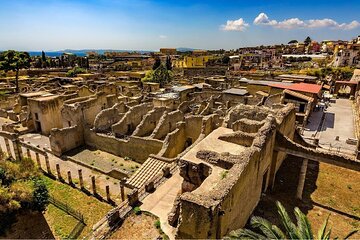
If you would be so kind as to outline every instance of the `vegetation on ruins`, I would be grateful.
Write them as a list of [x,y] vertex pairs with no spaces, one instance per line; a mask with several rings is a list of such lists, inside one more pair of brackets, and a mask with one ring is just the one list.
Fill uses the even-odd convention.
[[328,76],[332,76],[332,79],[336,81],[337,80],[350,80],[353,74],[354,70],[354,68],[346,67],[336,67],[338,68],[332,67],[324,67],[326,68],[316,69],[311,69],[307,70],[306,74],[318,77],[320,80],[323,79]]
[[76,74],[86,73],[86,70],[80,67],[74,67],[73,69],[69,70],[66,74],[67,77],[75,77],[78,75]]
[[4,70],[6,72],[10,71],[14,71],[16,73],[15,82],[16,88],[16,92],[19,92],[19,83],[18,85],[19,71],[22,69],[31,67],[30,66],[30,57],[29,53],[25,52],[20,52],[12,50],[7,50],[9,51],[2,52],[0,55],[0,70]]
[[160,64],[160,65],[157,69],[153,70],[147,71],[144,78],[142,78],[142,82],[152,82],[159,83],[160,85],[160,87],[162,87],[167,83],[171,82],[172,78],[172,71],[168,70],[167,69],[163,64]]
[[45,184],[41,179],[32,160],[24,157],[21,161],[10,159],[2,159],[0,162],[0,229],[5,229],[10,222],[5,220],[13,215],[20,210],[44,211],[49,202],[49,196],[47,188]]
[[[249,229],[240,229],[230,232],[229,236],[225,239],[314,239],[315,237],[318,239],[330,239],[331,235],[331,228],[328,228],[328,222],[329,216],[327,217],[322,226],[318,231],[316,237],[314,234],[310,223],[306,215],[297,207],[293,210],[296,218],[296,223],[293,222],[284,207],[281,203],[277,201],[276,204],[281,221],[283,230],[279,227],[273,224],[269,221],[261,217],[253,216],[250,221],[251,227],[260,231],[262,233],[258,233]],[[356,230],[349,233],[345,238],[346,239],[356,233]]]

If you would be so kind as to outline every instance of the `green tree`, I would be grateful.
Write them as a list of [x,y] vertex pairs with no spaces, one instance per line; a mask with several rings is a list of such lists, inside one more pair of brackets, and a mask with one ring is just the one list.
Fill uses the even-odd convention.
[[168,70],[172,70],[172,63],[171,58],[172,57],[168,56],[166,58],[166,69]]
[[160,83],[160,87],[162,87],[167,83],[171,81],[172,75],[171,77],[171,72],[166,69],[163,64],[159,64],[161,65],[153,72],[153,80],[151,81],[155,82]]
[[155,70],[161,65],[161,61],[159,57],[155,57],[155,63],[154,61],[153,68],[151,69]]
[[[227,239],[259,239],[263,240],[268,239],[314,239],[314,236],[311,225],[308,219],[305,214],[301,212],[299,208],[295,207],[294,212],[296,219],[296,223],[293,222],[285,209],[281,203],[277,201],[276,203],[279,215],[281,220],[282,226],[285,231],[281,230],[278,226],[272,224],[267,220],[263,218],[255,216],[251,218],[250,223],[251,227],[258,230],[262,233],[258,233],[248,229],[241,229],[230,232],[230,233]],[[329,215],[322,226],[318,231],[317,235],[317,239],[330,239],[331,232],[331,228],[328,229],[328,223]],[[345,238],[345,240],[357,232],[356,230],[349,233]]]
[[310,45],[310,44],[312,40],[309,36],[304,40],[304,44],[307,46]]
[[33,201],[33,209],[39,211],[44,211],[49,202],[49,195],[48,190],[43,180],[42,180],[38,178],[34,180],[34,184]]
[[299,42],[296,40],[292,40],[287,43],[289,44],[294,44]]
[[44,51],[42,51],[41,56],[42,67],[44,68],[48,68],[46,67],[48,66],[46,56]]
[[74,67],[73,69],[69,70],[66,74],[67,77],[76,77],[78,73],[79,74],[87,72],[86,71],[85,69],[78,67]]
[[19,52],[12,50],[7,50],[9,51],[2,52],[0,55],[0,70],[4,70],[6,72],[11,71],[15,71],[16,73],[15,83],[16,87],[16,91],[18,94],[19,90],[19,82],[18,84],[19,73],[20,69],[29,68],[30,66],[30,58],[29,53],[25,52]]

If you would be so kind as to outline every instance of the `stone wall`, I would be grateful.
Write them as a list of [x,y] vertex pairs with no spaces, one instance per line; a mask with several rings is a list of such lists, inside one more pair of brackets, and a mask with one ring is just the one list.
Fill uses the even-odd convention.
[[[202,189],[202,184],[196,191],[183,193],[180,197],[181,206],[179,223],[176,238],[221,238],[232,230],[243,227],[252,213],[260,198],[262,191],[266,190],[271,183],[271,176],[270,172],[275,168],[275,174],[284,157],[279,154],[274,154],[275,139],[276,131],[281,132],[292,139],[295,129],[295,113],[292,105],[284,107],[277,111],[270,109],[242,105],[232,109],[226,117],[223,126],[231,127],[240,124],[239,119],[257,119],[259,122],[254,129],[249,127],[241,127],[244,131],[248,129],[253,132],[257,129],[256,133],[246,133],[252,135],[251,142],[246,144],[246,148],[242,154],[232,156],[232,161],[228,163],[233,164],[224,177],[218,181],[216,185],[206,189]],[[214,170],[212,163],[208,163],[211,167]],[[230,140],[223,138],[226,141]]]
[[144,136],[148,136],[152,133],[159,122],[161,118],[166,110],[166,108],[164,107],[157,107],[147,113],[143,118],[143,119],[137,127],[133,134],[134,136],[138,136],[142,137]]
[[122,136],[127,136],[132,135],[137,126],[142,120],[144,115],[145,115],[149,112],[148,111],[152,109],[152,104],[144,103],[130,108],[120,121],[113,125],[112,126],[112,132],[117,136],[121,137]]
[[68,127],[60,129],[53,129],[51,130],[49,139],[50,141],[50,146],[52,151],[56,156],[60,156],[64,153],[80,146],[84,145],[84,138],[82,128],[76,125],[74,126]]
[[171,132],[176,129],[176,124],[184,119],[184,115],[181,111],[177,110],[169,113],[166,113],[162,116],[153,132],[150,137],[156,139],[164,139],[169,132]]
[[144,138],[132,136],[127,140],[115,138],[114,136],[109,136],[102,134],[97,133],[91,130],[85,130],[85,143],[88,145],[96,148],[113,154],[118,156],[125,157],[129,157],[135,161],[142,163],[147,159],[150,154],[156,154],[162,149],[163,142],[159,140],[153,139]]
[[111,131],[111,126],[121,120],[123,116],[124,116],[128,109],[126,105],[123,103],[119,103],[117,104],[116,104],[112,107],[101,111],[96,115],[94,123],[94,128],[96,132],[106,132]]

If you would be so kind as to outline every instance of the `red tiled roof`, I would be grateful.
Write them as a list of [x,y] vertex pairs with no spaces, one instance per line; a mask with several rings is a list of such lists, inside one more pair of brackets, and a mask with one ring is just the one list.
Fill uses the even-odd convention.
[[309,93],[318,94],[321,90],[321,85],[305,83],[296,83],[289,85],[287,85],[279,83],[280,84],[272,84],[269,86],[277,88],[288,89],[294,91],[305,92]]

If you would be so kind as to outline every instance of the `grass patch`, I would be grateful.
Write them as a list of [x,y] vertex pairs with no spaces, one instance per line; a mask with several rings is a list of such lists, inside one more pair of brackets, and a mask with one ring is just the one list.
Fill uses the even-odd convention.
[[[79,238],[86,236],[91,230],[92,226],[104,216],[112,207],[108,204],[101,202],[95,198],[87,195],[79,190],[73,188],[68,185],[53,180],[45,176],[42,176],[49,190],[49,193],[57,199],[67,204],[84,215],[86,225],[81,234]],[[55,211],[50,204],[45,214],[45,217],[53,231],[59,238],[63,238],[63,234],[70,234],[67,231],[70,226],[71,229],[76,225],[77,221],[74,217],[75,225],[69,223],[71,217],[61,210]],[[59,213],[62,212],[62,215]]]

